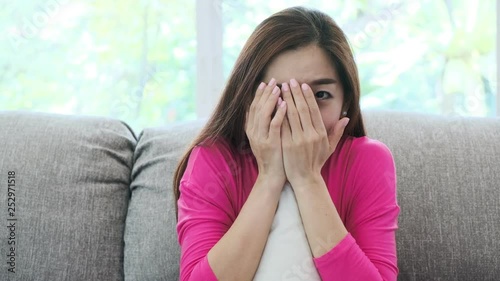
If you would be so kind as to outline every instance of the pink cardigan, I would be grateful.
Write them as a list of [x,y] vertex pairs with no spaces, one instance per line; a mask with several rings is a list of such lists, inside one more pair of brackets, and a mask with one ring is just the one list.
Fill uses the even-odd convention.
[[[345,137],[339,143],[335,151],[322,168],[322,174],[333,202],[346,228],[349,232],[341,242],[324,255],[313,259],[315,265],[322,280],[396,280],[398,272],[396,250],[395,235],[400,208],[397,204],[395,166],[390,150],[382,143],[365,137]],[[249,150],[238,152],[224,141],[219,141],[212,145],[195,147],[190,156],[186,170],[180,183],[181,196],[178,202],[178,239],[181,246],[180,280],[217,280],[208,262],[207,254],[231,226],[246,200],[256,179],[258,172],[255,158]]]

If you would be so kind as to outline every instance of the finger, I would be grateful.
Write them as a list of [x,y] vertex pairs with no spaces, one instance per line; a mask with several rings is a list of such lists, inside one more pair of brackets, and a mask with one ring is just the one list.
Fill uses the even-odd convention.
[[[281,131],[281,135],[282,143],[285,142],[289,142],[291,139],[291,134],[292,134],[288,118],[285,114],[282,124]],[[288,112],[288,108],[287,106],[287,110]],[[284,102],[286,102],[285,100]]]
[[329,134],[328,138],[329,140],[330,147],[332,150],[332,154],[338,143],[342,137],[345,129],[349,121],[349,118],[345,117],[344,117],[335,124],[333,131],[333,133]]
[[256,112],[258,109],[258,105],[264,91],[267,85],[263,82],[261,82],[256,91],[255,96],[252,102],[248,111],[247,112],[245,126],[245,131],[246,131],[254,125]]
[[260,109],[262,105],[266,104],[267,100],[269,97],[269,95],[273,90],[276,86],[276,81],[273,77],[264,89],[262,94],[257,105]]
[[281,90],[278,86],[274,86],[270,94],[265,93],[268,95],[266,102],[262,105],[262,109],[260,113],[261,115],[263,114],[267,116],[268,112],[271,116],[274,109],[275,109],[278,104],[278,98],[279,100]]
[[270,126],[269,137],[274,139],[279,138],[281,138],[280,133],[281,135],[281,129],[284,118],[286,114],[286,102],[282,101],[279,97],[277,109],[276,113],[274,117],[271,121]]
[[294,131],[298,132],[302,131],[302,130],[298,114],[297,109],[295,105],[289,85],[286,83],[282,83],[282,86],[283,98],[287,103],[287,122],[289,123],[291,132],[295,132]]
[[267,87],[266,83],[262,82],[261,82],[258,87],[256,91],[256,92],[253,103],[254,101],[257,105],[259,103],[260,99],[261,98],[265,88]]
[[258,87],[256,91],[255,96],[250,106],[249,112],[250,111],[255,111],[259,103],[265,89],[266,88],[266,84],[263,82],[261,82]]
[[[269,95],[270,91],[272,91],[272,84],[275,84],[275,80],[276,79],[272,78],[269,84],[261,83],[258,88],[256,92],[256,96],[253,101],[251,107],[250,114],[249,118],[252,125],[257,132],[260,132],[259,125],[262,117],[261,113],[262,109],[262,104],[266,102]],[[270,118],[267,118],[267,122],[269,122]]]
[[317,102],[315,98],[314,94],[312,90],[306,83],[302,84],[302,90],[304,97],[309,109],[311,121],[314,128],[318,133],[326,131]]
[[267,121],[266,129],[268,129],[267,126],[268,127],[270,120],[270,116],[268,117],[262,115],[262,108],[264,104],[266,104],[267,101],[274,87],[275,87],[276,81],[273,77],[269,83],[264,88],[258,101],[255,106],[255,110],[253,118],[254,122],[258,127],[263,118]]
[[[304,95],[300,86],[295,79],[291,79],[290,83],[291,89],[292,94],[298,114],[298,118],[304,132],[310,132],[313,130],[310,113],[308,105],[305,100]],[[290,121],[292,128],[292,134],[295,128],[292,119]]]
[[266,104],[261,105],[261,109],[259,113],[256,117],[259,121],[259,131],[261,136],[267,137],[269,134],[269,128],[272,117],[273,111],[277,104],[280,92],[279,87],[275,86],[270,94],[267,93],[267,90],[264,94],[269,96],[267,97],[262,96],[262,100],[266,98]]

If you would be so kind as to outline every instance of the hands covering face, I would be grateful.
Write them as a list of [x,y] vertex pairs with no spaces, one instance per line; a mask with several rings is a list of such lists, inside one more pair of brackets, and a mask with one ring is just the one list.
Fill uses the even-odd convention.
[[[276,80],[272,79],[267,86],[263,81],[256,91],[254,99],[246,116],[245,131],[249,140],[252,151],[257,161],[259,173],[259,177],[264,177],[266,181],[271,181],[281,188],[282,188],[286,180],[286,177],[283,165],[283,159],[281,145],[281,128],[286,112],[286,103],[281,101],[280,94],[280,90],[276,84]],[[276,113],[272,116],[273,110],[279,103]]]
[[[253,102],[247,115],[245,130],[249,139],[251,148],[259,166],[259,176],[261,172],[275,174],[283,183],[288,180],[294,189],[305,187],[321,174],[321,169],[326,161],[334,151],[342,136],[349,119],[343,118],[335,124],[332,132],[328,134],[323,122],[315,96],[311,88],[306,84],[299,85],[295,79],[290,80],[290,84],[286,83],[282,84],[281,90],[276,86],[276,82],[273,78],[268,85],[262,84],[258,88]],[[273,118],[272,113],[276,107],[276,113]],[[283,99],[279,97],[281,92]]]
[[318,105],[314,94],[311,88],[306,84],[299,85],[295,79],[291,79],[290,84],[282,83],[282,94],[285,101],[289,105],[287,109],[287,115],[284,119],[282,125],[282,139],[283,159],[286,177],[294,188],[306,186],[317,176],[321,176],[321,169],[326,161],[334,151],[343,134],[345,128],[349,120],[348,118],[344,118],[335,124],[333,131],[329,136],[324,125]]

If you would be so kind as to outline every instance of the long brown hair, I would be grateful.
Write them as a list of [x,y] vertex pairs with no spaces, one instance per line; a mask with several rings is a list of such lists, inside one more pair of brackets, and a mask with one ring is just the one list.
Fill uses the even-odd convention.
[[284,51],[295,49],[312,44],[316,44],[320,47],[330,56],[332,63],[337,71],[344,90],[344,107],[350,120],[344,132],[345,135],[360,137],[366,135],[359,106],[360,88],[357,68],[346,36],[332,18],[322,12],[301,7],[294,7],[286,9],[274,14],[258,25],[245,44],[237,60],[220,99],[209,120],[182,157],[176,170],[173,182],[174,197],[176,201],[176,211],[180,192],[179,185],[187,165],[190,154],[194,147],[206,141],[222,138],[235,148],[241,148],[243,144],[248,142],[244,128],[246,114],[253,99],[256,89],[264,74],[266,67],[273,58]]

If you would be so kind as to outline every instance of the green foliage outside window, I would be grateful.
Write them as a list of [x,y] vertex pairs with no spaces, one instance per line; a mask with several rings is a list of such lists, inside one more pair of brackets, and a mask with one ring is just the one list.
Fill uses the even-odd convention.
[[[137,133],[143,128],[196,118],[196,0],[174,1],[134,0],[115,1],[21,0],[0,3],[0,110],[19,109],[69,114],[102,115],[120,119],[130,124]],[[223,0],[218,8],[224,20],[224,72],[227,76],[244,42],[258,23],[271,14],[291,5],[303,5],[319,9],[331,15],[346,32],[354,50],[359,69],[362,87],[362,107],[416,111],[431,113],[488,116],[496,115],[495,108],[497,82],[496,78],[495,29],[496,17],[494,0],[476,1],[469,0],[413,1],[388,2],[380,0],[366,1],[301,1]]]
[[124,120],[138,132],[141,128],[183,120],[195,119],[194,101],[196,80],[196,52],[195,1],[140,1],[136,0],[116,1],[22,1],[5,4],[0,10],[0,30],[4,30],[0,50],[0,110],[20,109],[68,114],[79,114],[108,116]]
[[362,97],[361,103],[363,109],[385,109],[455,115],[496,116],[496,83],[496,17],[494,0],[476,1],[470,0],[410,1],[394,1],[376,0],[364,1],[278,0],[270,2],[261,0],[224,1],[225,36],[224,47],[228,51],[224,59],[226,76],[228,74],[240,49],[255,26],[269,15],[291,5],[302,5],[318,9],[330,15],[339,25],[347,35],[355,54],[361,81]]

